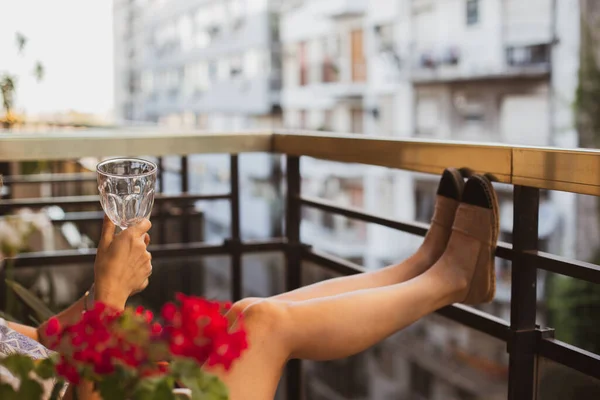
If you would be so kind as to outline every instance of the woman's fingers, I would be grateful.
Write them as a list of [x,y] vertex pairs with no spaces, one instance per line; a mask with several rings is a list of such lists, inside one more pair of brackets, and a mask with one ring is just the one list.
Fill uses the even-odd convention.
[[148,246],[150,242],[150,238],[151,239],[149,234],[147,232],[144,236],[144,242],[146,246]]
[[130,233],[131,237],[135,239],[144,236],[151,227],[152,226],[151,222],[147,219],[143,219],[142,221],[135,225],[128,228],[125,232]]
[[116,227],[106,214],[104,215],[103,226],[100,241],[98,247],[103,250],[106,250],[110,245],[113,239],[115,232]]
[[149,284],[149,280],[150,279],[146,278],[140,287],[133,292],[132,294],[135,294],[143,291]]

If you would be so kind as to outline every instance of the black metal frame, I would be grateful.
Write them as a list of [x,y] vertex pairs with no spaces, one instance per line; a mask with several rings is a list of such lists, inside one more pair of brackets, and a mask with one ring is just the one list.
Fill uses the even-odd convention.
[[[537,251],[539,190],[531,187],[514,186],[514,204],[513,245],[500,243],[495,256],[512,261],[511,318],[510,322],[464,305],[449,306],[437,311],[440,315],[505,342],[510,355],[509,368],[509,400],[532,400],[536,392],[535,372],[537,357],[541,356],[600,380],[600,356],[554,339],[552,329],[544,329],[535,325],[536,309],[536,278],[537,268],[600,284],[600,266],[572,260]],[[428,228],[426,224],[393,220],[351,208],[338,206],[325,200],[303,197],[301,191],[300,156],[286,156],[286,225],[285,238],[256,242],[241,241],[240,213],[239,162],[238,155],[231,155],[231,191],[227,194],[205,195],[200,196],[188,194],[187,159],[182,160],[182,196],[157,196],[157,204],[168,202],[188,204],[196,200],[229,200],[231,204],[231,237],[221,244],[193,243],[152,246],[153,257],[228,255],[232,256],[232,298],[236,300],[242,298],[242,271],[241,258],[244,253],[278,251],[284,252],[287,260],[286,279],[286,290],[292,290],[302,286],[302,263],[307,260],[343,275],[363,273],[362,267],[345,260],[320,252],[301,242],[300,227],[302,207],[311,207],[324,211],[422,236],[426,234]],[[29,267],[94,261],[95,249],[84,253],[78,250],[47,253],[29,253],[20,255],[16,260],[16,267]],[[64,198],[5,200],[0,203],[0,214],[15,207],[40,207],[48,205],[78,206],[99,203],[96,196]],[[291,360],[286,371],[287,400],[300,400],[302,396],[302,368],[299,360]],[[13,177],[6,180],[11,184],[41,182],[36,177]],[[73,176],[74,181],[90,180],[89,174]],[[100,215],[94,214],[78,220],[97,220]],[[71,182],[67,176],[59,176],[57,182]],[[160,207],[160,218],[166,217]],[[74,215],[69,220],[78,221]]]

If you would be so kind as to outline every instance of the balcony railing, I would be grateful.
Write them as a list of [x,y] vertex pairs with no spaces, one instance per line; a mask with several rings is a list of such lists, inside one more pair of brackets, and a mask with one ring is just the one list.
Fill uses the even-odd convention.
[[[536,272],[540,269],[600,285],[600,268],[596,265],[538,251],[538,211],[541,189],[554,190],[600,196],[600,152],[594,151],[522,147],[429,141],[399,140],[359,136],[285,131],[236,133],[170,132],[147,130],[106,130],[44,135],[4,134],[0,136],[0,162],[77,159],[91,157],[149,155],[157,156],[182,155],[181,196],[158,195],[157,208],[164,202],[184,205],[197,200],[226,200],[230,201],[231,229],[228,239],[216,244],[197,242],[153,245],[151,250],[155,259],[185,256],[227,255],[231,257],[232,299],[240,299],[242,295],[242,254],[281,251],[287,258],[285,288],[290,291],[301,286],[303,261],[309,261],[340,274],[356,274],[364,271],[360,266],[314,249],[300,240],[301,208],[308,207],[422,236],[427,232],[428,226],[410,221],[401,221],[351,208],[341,207],[330,202],[304,196],[301,190],[300,160],[305,156],[340,162],[359,163],[426,173],[440,174],[446,166],[467,167],[479,173],[490,173],[500,182],[513,185],[514,207],[513,244],[499,243],[496,256],[512,262],[510,322],[469,307],[457,304],[437,311],[441,315],[506,343],[510,359],[509,368],[508,399],[532,400],[536,389],[536,363],[540,356],[600,380],[600,356],[555,339],[552,330],[536,326]],[[238,153],[268,152],[284,156],[286,189],[285,237],[256,242],[241,241],[240,228],[240,177]],[[230,155],[230,188],[228,193],[193,195],[188,193],[188,172],[186,155],[222,152]],[[67,251],[25,253],[15,260],[17,268],[92,262],[96,251]],[[14,208],[53,205],[89,205],[98,203],[96,196],[86,196],[32,199],[5,199],[0,202],[0,214]],[[301,361],[290,361],[286,374],[287,400],[301,399],[302,385]],[[7,176],[6,185],[47,181],[48,176]],[[95,180],[89,173],[70,176],[61,175],[53,178],[54,182],[78,182]],[[90,220],[99,220],[100,213],[87,214]]]

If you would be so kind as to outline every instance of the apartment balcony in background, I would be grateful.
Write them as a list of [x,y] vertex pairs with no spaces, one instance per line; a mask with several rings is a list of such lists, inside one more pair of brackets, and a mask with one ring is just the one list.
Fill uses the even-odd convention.
[[316,107],[323,109],[330,109],[340,102],[346,102],[353,106],[362,106],[362,100],[366,90],[367,84],[362,82],[343,81],[339,80],[334,82],[316,82],[310,83],[304,86],[285,86],[281,93],[281,104],[283,108],[294,109],[304,109]]
[[160,114],[188,112],[206,113],[210,112],[261,115],[269,114],[273,106],[279,103],[279,96],[274,95],[273,85],[277,83],[277,79],[272,76],[265,76],[248,79],[241,78],[234,78],[227,80],[213,81],[209,87],[193,89],[192,84],[187,86],[183,84],[179,87],[168,90],[161,93],[155,93],[148,97],[145,111],[149,114]]
[[[455,305],[438,310],[437,314],[458,331],[475,332],[507,349],[509,364],[490,363],[473,354],[478,347],[452,354],[448,363],[422,363],[403,372],[405,381],[418,384],[417,393],[426,393],[432,370],[466,386],[475,385],[474,370],[491,372],[508,380],[508,400],[532,400],[537,389],[545,389],[537,382],[558,382],[562,385],[580,385],[586,378],[586,392],[600,386],[600,356],[555,338],[553,329],[536,325],[536,314],[539,310],[536,295],[537,271],[541,270],[600,285],[600,267],[537,250],[540,189],[600,196],[600,180],[597,175],[600,152],[515,146],[367,137],[356,135],[277,130],[264,132],[220,133],[166,131],[155,128],[115,128],[100,130],[90,129],[42,134],[0,133],[0,169],[5,175],[6,192],[0,203],[0,216],[24,207],[42,209],[59,207],[65,213],[52,221],[55,226],[70,223],[97,241],[102,216],[93,173],[77,172],[70,175],[17,175],[14,171],[25,162],[47,161],[51,166],[63,160],[79,162],[115,156],[157,157],[159,167],[158,192],[153,212],[152,245],[153,262],[166,268],[157,268],[149,288],[152,301],[164,300],[167,286],[176,283],[179,290],[189,293],[224,296],[235,301],[249,294],[245,281],[256,278],[256,268],[263,268],[277,285],[273,291],[293,290],[303,285],[312,265],[334,276],[356,274],[365,271],[359,264],[328,253],[332,249],[308,245],[300,234],[311,230],[302,212],[309,209],[420,236],[427,234],[428,226],[411,220],[400,220],[306,195],[302,188],[303,176],[301,165],[306,157],[346,163],[357,163],[438,175],[448,166],[466,167],[477,173],[489,173],[499,182],[513,186],[514,219],[512,244],[499,242],[495,257],[512,262],[509,319],[502,318],[472,307]],[[243,235],[243,224],[257,224],[256,218],[243,218],[246,192],[241,186],[240,158],[246,153],[265,153],[279,155],[285,162],[276,185],[285,205],[285,232],[278,237],[250,239]],[[17,272],[48,271],[48,266],[59,266],[70,271],[80,271],[92,264],[96,253],[92,247],[68,250],[43,250],[22,254],[14,259]],[[230,171],[213,193],[190,192],[190,157],[199,154],[225,154]],[[221,202],[228,218],[221,220],[221,231],[205,242],[201,227],[207,222],[194,206],[199,203]],[[286,400],[301,400],[303,389],[302,361],[290,360],[286,374],[285,395]],[[179,156],[179,193],[166,195],[164,184],[166,158]],[[40,197],[21,197],[17,195],[20,185],[50,184],[51,193],[40,192]],[[281,260],[285,281],[274,263],[254,263],[251,270],[247,268],[246,260],[261,254],[270,254]],[[418,359],[430,346],[417,340],[407,351]],[[62,185],[71,185],[77,194],[64,195],[57,189]],[[427,330],[428,335],[438,335],[437,340],[445,340],[443,330]],[[198,271],[204,261],[219,274]],[[344,237],[335,231],[340,243],[353,244],[351,235]],[[384,363],[394,370],[394,358],[384,353]],[[270,214],[267,206],[257,216]],[[504,298],[509,293],[502,288]]]
[[548,79],[550,72],[550,46],[546,44],[527,46],[509,46],[504,49],[504,58],[493,57],[484,53],[489,50],[482,46],[451,46],[432,48],[425,46],[419,46],[412,57],[410,74],[413,83],[447,83],[474,80],[532,79]]

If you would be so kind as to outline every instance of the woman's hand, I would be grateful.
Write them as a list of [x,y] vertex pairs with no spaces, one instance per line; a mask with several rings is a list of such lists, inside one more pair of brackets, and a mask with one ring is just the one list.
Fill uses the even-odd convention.
[[123,308],[129,296],[146,288],[148,284],[148,279],[152,272],[151,255],[146,249],[150,239],[147,233],[151,226],[150,221],[146,219],[139,223],[115,235],[115,226],[105,215],[102,233],[94,266],[95,278],[95,299],[117,308]]

